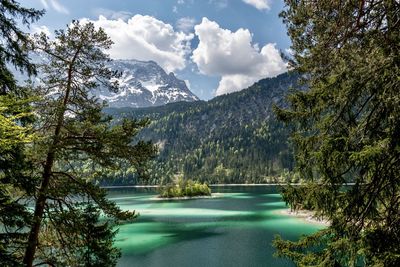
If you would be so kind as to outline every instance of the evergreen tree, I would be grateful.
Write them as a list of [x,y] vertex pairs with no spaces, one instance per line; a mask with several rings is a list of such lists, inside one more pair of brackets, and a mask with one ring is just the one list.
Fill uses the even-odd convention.
[[[154,155],[155,149],[151,143],[139,142],[133,143],[132,140],[139,130],[147,125],[148,121],[123,120],[120,124],[111,125],[111,118],[103,115],[101,111],[104,106],[90,92],[103,85],[111,90],[117,89],[117,84],[110,82],[114,74],[105,66],[109,58],[104,52],[112,43],[102,29],[95,29],[93,23],[80,23],[75,21],[65,30],[56,31],[55,39],[51,40],[43,33],[34,39],[34,48],[46,58],[45,64],[39,65],[42,81],[35,89],[36,94],[42,99],[36,103],[38,117],[35,130],[38,139],[31,147],[35,174],[40,183],[35,194],[35,207],[24,257],[24,264],[31,267],[35,261],[55,265],[74,265],[74,261],[81,258],[82,247],[88,246],[92,248],[93,241],[86,245],[84,235],[85,227],[81,227],[82,220],[97,220],[100,209],[105,215],[107,220],[117,221],[134,218],[134,212],[123,212],[113,202],[106,200],[106,192],[92,183],[92,179],[107,169],[117,169],[119,161],[139,168],[142,163]],[[115,253],[111,253],[108,246],[98,246],[97,255],[104,257],[101,262],[114,262]],[[106,224],[97,237],[107,240],[98,240],[98,242],[111,242],[113,236],[110,231],[111,224]],[[83,199],[88,199],[91,203],[90,208],[86,208],[86,214],[81,213],[86,204]]]
[[[289,257],[301,266],[400,266],[400,93],[400,2],[395,0],[358,0],[340,1],[322,0],[318,1],[286,0],[286,8],[281,14],[292,40],[294,55],[291,65],[303,75],[304,83],[309,87],[309,91],[297,91],[289,97],[290,109],[278,111],[279,117],[295,126],[293,138],[296,145],[296,160],[298,169],[309,184],[302,195],[292,188],[286,191],[286,199],[293,204],[307,201],[307,205],[314,208],[318,214],[330,220],[331,224],[328,228],[297,242],[285,241],[279,238],[274,241],[279,255]],[[343,188],[342,184],[350,181],[356,183],[348,188]]]
[[29,128],[23,124],[30,116],[28,102],[25,100],[20,100],[10,93],[7,95],[0,95],[0,223],[1,227],[0,234],[0,266],[18,266],[21,262],[21,248],[26,242],[26,234],[23,229],[28,226],[31,217],[26,207],[20,199],[23,195],[22,192],[28,190],[36,185],[25,171],[30,168],[30,164],[26,159],[23,145],[33,141],[33,136]]
[[28,35],[18,28],[18,21],[27,27],[42,15],[43,11],[21,7],[15,0],[0,0],[0,7],[0,223],[1,227],[0,234],[0,266],[19,266],[22,261],[21,249],[26,242],[26,233],[22,230],[30,223],[30,214],[19,198],[22,196],[21,192],[34,187],[34,183],[25,172],[30,166],[25,157],[23,145],[32,141],[33,136],[29,126],[32,117],[28,99],[24,91],[18,88],[10,67],[30,75],[35,73],[35,68],[29,61],[27,46],[28,42]]
[[0,93],[3,94],[8,90],[16,89],[16,82],[11,71],[7,66],[7,62],[21,72],[25,72],[29,75],[36,73],[35,67],[29,60],[28,54],[29,50],[27,48],[29,41],[28,35],[18,28],[18,24],[16,19],[19,19],[23,25],[27,26],[36,21],[42,16],[44,12],[34,9],[21,7],[19,3],[13,0],[0,0]]
[[112,230],[109,226],[109,222],[100,222],[99,219],[100,214],[96,208],[91,204],[85,207],[82,218],[83,235],[84,241],[83,252],[80,256],[83,260],[84,266],[89,267],[115,266],[121,254],[120,251],[113,246],[114,238],[117,232]]

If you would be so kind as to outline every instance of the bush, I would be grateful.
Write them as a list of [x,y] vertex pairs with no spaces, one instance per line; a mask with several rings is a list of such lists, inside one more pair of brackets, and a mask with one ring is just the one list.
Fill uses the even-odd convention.
[[211,190],[207,184],[205,183],[201,183],[197,181],[189,180],[185,180],[181,178],[182,179],[179,179],[177,183],[171,183],[161,187],[160,190],[160,197],[165,198],[185,197],[204,196],[210,196],[211,194]]

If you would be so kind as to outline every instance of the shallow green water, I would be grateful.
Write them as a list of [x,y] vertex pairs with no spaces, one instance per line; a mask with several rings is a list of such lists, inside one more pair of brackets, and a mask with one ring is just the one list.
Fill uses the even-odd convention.
[[192,267],[233,266],[294,266],[288,260],[273,257],[274,250],[270,243],[276,233],[287,239],[297,240],[299,236],[317,231],[321,226],[307,223],[296,218],[280,214],[279,211],[286,208],[274,186],[255,186],[253,187],[223,187],[213,188],[213,193],[219,193],[217,198],[207,199],[177,200],[157,200],[155,189],[140,189],[136,188],[122,189],[110,189],[108,196],[126,210],[135,210],[140,213],[140,217],[133,223],[120,226],[117,238],[116,245],[122,249],[122,256],[118,266],[163,266],[188,266]]

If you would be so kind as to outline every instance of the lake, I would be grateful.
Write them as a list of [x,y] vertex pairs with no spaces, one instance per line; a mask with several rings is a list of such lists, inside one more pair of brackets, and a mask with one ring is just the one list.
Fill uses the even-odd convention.
[[109,189],[109,198],[113,200],[124,210],[135,210],[140,213],[139,218],[133,223],[122,225],[116,238],[116,245],[122,249],[122,257],[118,263],[119,267],[132,266],[192,267],[233,266],[294,266],[290,261],[280,258],[273,257],[274,249],[271,244],[275,234],[279,234],[286,239],[297,240],[301,235],[315,232],[324,226],[305,222],[301,219],[279,213],[286,208],[275,186],[225,186],[212,188],[213,193],[217,193],[218,197],[205,199],[175,200],[162,200],[156,199],[157,191],[153,188],[127,188]]

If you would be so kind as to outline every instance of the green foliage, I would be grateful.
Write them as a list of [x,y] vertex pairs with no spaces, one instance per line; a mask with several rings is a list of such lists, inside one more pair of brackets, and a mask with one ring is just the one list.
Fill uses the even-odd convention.
[[0,144],[0,152],[9,151],[16,145],[21,144],[32,142],[34,136],[29,126],[21,122],[27,120],[32,117],[31,110],[29,106],[30,100],[28,99],[22,99],[13,93],[10,93],[6,95],[0,95],[0,137],[1,135]]
[[[27,148],[31,170],[31,178],[38,182],[24,198],[34,203],[34,210],[31,222],[28,226],[29,236],[25,244],[19,248],[19,253],[24,253],[23,265],[30,266],[37,262],[50,265],[69,266],[114,266],[120,253],[112,245],[115,234],[112,230],[113,226],[121,221],[135,219],[136,213],[128,211],[123,211],[114,203],[107,200],[105,191],[92,183],[94,179],[102,175],[105,171],[119,168],[121,164],[128,164],[138,169],[155,154],[155,148],[150,142],[132,141],[138,132],[148,124],[148,120],[123,120],[116,124],[111,123],[112,118],[101,113],[104,105],[91,95],[91,91],[103,86],[116,91],[118,84],[109,83],[114,74],[105,66],[109,58],[103,51],[109,48],[112,42],[102,29],[95,29],[92,23],[81,24],[75,21],[65,30],[56,31],[54,40],[50,40],[45,34],[36,35],[32,41],[33,47],[46,61],[39,65],[41,76],[41,83],[33,89],[39,99],[35,103],[35,111],[38,115],[33,128],[36,138]],[[98,222],[100,212],[106,217],[104,222]]]
[[[399,52],[400,36],[400,4],[396,1],[348,1],[342,2],[322,0],[317,2],[303,1],[286,1],[286,8],[281,15],[288,28],[295,53],[291,65],[303,75],[303,82],[309,87],[309,91],[298,91],[289,96],[289,109],[276,109],[280,118],[295,127],[293,138],[295,146],[297,167],[303,178],[310,183],[307,191],[289,189],[285,198],[289,201],[308,201],[316,211],[332,222],[326,233],[311,236],[325,247],[320,254],[309,250],[297,251],[298,245],[307,247],[308,243],[277,240],[278,254],[292,259],[301,266],[400,266],[400,260],[400,155],[400,79],[400,56]],[[354,184],[349,190],[342,190],[342,184],[353,180]]]
[[10,90],[16,90],[16,82],[12,73],[7,66],[7,62],[22,72],[26,72],[29,76],[36,73],[34,65],[29,62],[28,51],[27,47],[29,42],[28,35],[19,29],[18,24],[19,23],[29,27],[30,24],[38,20],[45,12],[33,9],[21,7],[20,4],[13,0],[1,0],[0,3],[0,93],[3,94]]
[[177,182],[171,183],[160,187],[160,197],[165,198],[185,197],[204,196],[211,196],[211,190],[206,183],[201,183],[197,181],[182,179],[184,178],[179,178]]
[[83,265],[87,267],[104,266],[115,266],[121,254],[119,250],[114,247],[113,242],[115,236],[117,232],[112,230],[109,226],[109,222],[99,222],[100,213],[93,205],[89,204],[85,209],[82,216],[83,236],[85,240],[83,248],[85,250],[80,255],[84,263]]
[[[20,99],[11,92],[6,95],[0,95],[0,209],[1,213],[0,220],[0,224],[5,231],[0,231],[0,247],[1,255],[5,256],[12,251],[11,247],[19,245],[25,235],[21,233],[15,235],[11,229],[19,229],[25,226],[29,219],[29,214],[25,206],[18,199],[21,195],[21,190],[29,190],[35,184],[25,172],[31,167],[24,152],[23,145],[33,141],[34,135],[30,126],[28,123],[32,115],[30,111],[29,101]],[[14,255],[0,258],[0,263],[8,264],[14,256],[16,262],[18,257],[15,253]]]
[[26,233],[22,230],[29,225],[31,217],[26,207],[20,200],[22,191],[31,191],[36,185],[35,181],[31,179],[27,173],[30,167],[23,146],[32,141],[34,136],[31,130],[32,114],[29,105],[32,99],[28,98],[24,91],[17,87],[15,79],[9,67],[13,67],[30,75],[35,73],[35,68],[29,61],[28,52],[25,48],[28,43],[27,34],[18,28],[18,24],[28,26],[42,15],[42,11],[23,8],[16,2],[12,0],[0,0],[0,7],[0,266],[20,266],[22,261],[21,248],[26,242]]
[[127,168],[122,171],[112,172],[107,175],[114,180],[99,181],[103,184],[159,184],[171,181],[176,174],[181,173],[186,177],[192,177],[197,180],[209,183],[273,183],[279,181],[286,181],[291,178],[286,174],[291,171],[294,165],[291,146],[288,141],[289,130],[282,123],[277,120],[272,111],[272,105],[286,106],[283,100],[290,87],[297,83],[298,75],[292,74],[284,74],[275,78],[262,80],[245,90],[227,95],[217,97],[207,102],[200,101],[189,103],[184,102],[170,104],[159,107],[136,109],[125,108],[117,109],[106,109],[106,112],[117,118],[129,117],[144,118],[149,117],[152,121],[148,128],[141,132],[139,136],[144,139],[153,140],[158,146],[160,151],[156,161],[148,165],[148,172],[143,175],[148,179],[140,179]]
[[115,266],[121,254],[119,250],[113,246],[114,239],[117,232],[112,229],[113,223],[107,219],[100,219],[100,212],[98,206],[89,202],[71,204],[77,208],[73,209],[66,209],[61,211],[58,209],[54,210],[49,220],[44,222],[45,226],[41,233],[41,243],[46,245],[39,248],[39,252],[46,263],[50,263],[55,266]]
[[310,185],[303,185],[295,186],[288,184],[290,185],[285,186],[281,188],[281,192],[282,198],[285,203],[290,206],[291,210],[296,211],[303,209],[310,210],[314,210],[315,208],[315,203],[311,203],[313,199],[310,199],[308,194],[306,193],[311,190],[315,190],[314,188],[310,188]]

